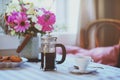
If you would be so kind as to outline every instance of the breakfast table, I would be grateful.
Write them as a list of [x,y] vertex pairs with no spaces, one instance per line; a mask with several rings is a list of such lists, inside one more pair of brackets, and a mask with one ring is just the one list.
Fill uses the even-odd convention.
[[52,71],[44,71],[40,69],[40,62],[26,62],[22,64],[17,67],[13,68],[1,68],[0,71],[0,80],[120,80],[120,69],[115,67],[110,66],[97,63],[91,62],[88,67],[95,70],[94,72],[88,73],[87,74],[81,73],[72,73],[69,69],[74,66],[74,56],[67,56],[67,57],[64,63],[62,64],[56,65],[56,70]]

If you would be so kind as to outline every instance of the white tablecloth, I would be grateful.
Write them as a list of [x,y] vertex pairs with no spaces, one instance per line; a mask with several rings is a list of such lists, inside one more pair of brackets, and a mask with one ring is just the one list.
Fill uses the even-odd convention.
[[68,60],[70,59],[66,60],[63,64],[57,65],[57,70],[55,71],[42,71],[40,68],[40,63],[33,63],[27,62],[23,64],[21,64],[21,66],[14,68],[0,69],[0,80],[120,80],[120,69],[118,68],[113,67],[99,64],[93,63],[90,64],[89,67],[101,67],[103,68],[96,68],[97,70],[97,72],[96,73],[88,74],[73,74],[69,72],[68,68],[74,65],[71,63],[73,63],[72,60]]

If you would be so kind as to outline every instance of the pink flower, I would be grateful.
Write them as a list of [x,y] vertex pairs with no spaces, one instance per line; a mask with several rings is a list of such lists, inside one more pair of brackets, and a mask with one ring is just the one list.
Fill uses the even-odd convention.
[[11,25],[11,27],[14,26],[14,19],[15,21],[17,14],[18,16],[18,12],[12,12],[10,16],[8,16],[7,21],[7,25]]
[[22,12],[18,12],[18,15],[17,15],[15,20],[14,21],[16,25],[14,28],[16,32],[24,32],[30,27],[30,23],[29,22],[26,14]]
[[44,14],[40,16],[38,16],[38,22],[41,26],[42,24],[42,31],[44,32],[48,31],[52,31],[53,29],[53,24],[55,23],[56,19],[54,13],[49,12],[51,11],[46,11],[46,10],[42,8],[42,10]]

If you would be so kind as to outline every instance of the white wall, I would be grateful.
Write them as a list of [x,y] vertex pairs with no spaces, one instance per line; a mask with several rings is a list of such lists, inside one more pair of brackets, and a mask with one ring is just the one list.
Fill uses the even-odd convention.
[[[0,35],[0,49],[16,49],[18,47],[19,43],[19,39],[16,37],[5,35]],[[75,45],[76,39],[76,38],[75,34],[70,33],[72,34],[68,33],[63,33],[65,34],[54,35],[57,36],[57,42],[60,43],[67,45]]]
[[6,35],[0,35],[0,49],[16,49],[18,47],[19,43],[19,41],[17,37],[10,36]]
[[57,42],[60,43],[64,44],[65,45],[76,45],[76,37],[75,33],[65,33],[63,34],[57,35]]
[[0,33],[0,55],[4,55],[2,56],[7,55],[17,55],[16,52],[16,48],[18,47],[19,43],[19,41],[17,37],[10,36],[6,35],[1,35]]

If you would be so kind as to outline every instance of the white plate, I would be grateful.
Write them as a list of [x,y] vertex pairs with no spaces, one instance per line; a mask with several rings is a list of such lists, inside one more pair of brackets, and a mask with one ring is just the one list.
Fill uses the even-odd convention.
[[0,68],[12,68],[17,67],[25,62],[27,62],[29,60],[23,57],[21,57],[22,61],[20,62],[0,62]]
[[69,67],[68,70],[69,68],[69,72],[76,74],[87,74],[92,73],[97,71],[97,70],[92,68],[88,68],[84,71],[79,71],[81,70],[74,68],[76,67]]

